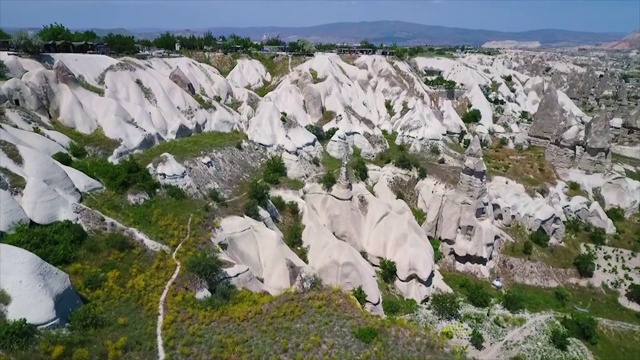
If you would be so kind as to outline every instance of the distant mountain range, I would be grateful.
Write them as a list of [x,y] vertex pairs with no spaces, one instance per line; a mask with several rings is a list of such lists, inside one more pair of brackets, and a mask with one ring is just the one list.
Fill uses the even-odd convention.
[[[345,22],[306,27],[214,27],[207,29],[169,30],[173,33],[185,35],[200,35],[210,30],[215,36],[234,34],[242,36],[248,36],[256,40],[260,39],[266,34],[273,36],[279,35],[282,40],[289,41],[302,38],[315,42],[358,43],[365,38],[374,44],[423,45],[472,45],[479,46],[487,42],[510,40],[522,42],[529,42],[538,41],[543,46],[597,45],[618,40],[628,34],[621,33],[606,33],[586,32],[552,29],[546,29],[517,32],[507,32],[488,30],[480,30],[427,25],[398,21],[375,21],[371,22]],[[125,34],[132,34],[142,38],[152,38],[167,30],[161,29],[120,29],[92,29],[101,36],[109,32]]]

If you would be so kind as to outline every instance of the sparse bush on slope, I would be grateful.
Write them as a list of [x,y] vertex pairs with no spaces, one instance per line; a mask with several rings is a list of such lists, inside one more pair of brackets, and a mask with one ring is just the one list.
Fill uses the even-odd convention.
[[429,301],[430,307],[436,316],[441,319],[451,320],[460,319],[460,313],[461,305],[458,298],[456,294],[452,293],[437,292],[432,295]]
[[588,278],[593,277],[596,267],[596,261],[595,263],[596,258],[594,254],[589,252],[578,255],[575,259],[573,263],[581,277]]
[[396,262],[392,260],[384,258],[380,260],[380,271],[381,279],[386,283],[392,283],[396,279],[396,275],[397,269]]
[[207,304],[215,308],[219,307],[226,303],[232,298],[236,291],[235,287],[231,285],[222,267],[222,263],[216,254],[211,251],[198,251],[188,256],[185,262],[185,269],[190,273],[194,275],[204,283],[211,294],[211,296],[206,300]]
[[287,176],[287,169],[285,164],[281,156],[273,156],[265,162],[263,173],[263,179],[266,183],[270,184],[275,185],[279,184],[281,178]]
[[28,348],[34,345],[38,334],[39,333],[36,326],[27,323],[26,318],[14,321],[0,322],[0,351],[23,350]]

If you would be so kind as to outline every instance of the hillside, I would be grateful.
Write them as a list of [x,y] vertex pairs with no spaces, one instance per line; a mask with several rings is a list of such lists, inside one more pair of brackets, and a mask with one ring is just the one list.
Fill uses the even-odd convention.
[[[586,113],[566,84],[595,73],[590,63],[555,53],[506,50],[495,56],[472,54],[421,55],[407,60],[373,55],[354,57],[323,53],[307,57],[208,54],[146,59],[77,54],[47,54],[33,59],[0,52],[7,73],[0,85],[0,227],[3,258],[0,285],[0,357],[23,359],[154,358],[310,358],[457,358],[508,359],[539,354],[553,358],[605,358],[609,354],[622,357],[637,353],[636,333],[640,324],[640,266],[634,257],[640,249],[640,169],[637,107],[615,119],[604,113]],[[629,158],[614,152],[621,147]]]

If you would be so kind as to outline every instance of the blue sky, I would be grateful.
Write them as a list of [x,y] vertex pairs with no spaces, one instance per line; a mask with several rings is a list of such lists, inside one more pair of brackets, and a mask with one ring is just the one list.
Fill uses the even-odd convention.
[[159,1],[111,0],[93,1],[87,0],[65,1],[0,0],[0,27],[38,27],[55,21],[72,28],[156,28],[180,30],[224,26],[306,26],[337,22],[385,20],[400,20],[422,24],[509,31],[519,31],[550,28],[602,32],[629,32],[640,28],[640,0],[616,1],[542,0],[528,1],[524,0],[518,1],[499,0],[495,1],[434,0],[410,1],[244,1]]

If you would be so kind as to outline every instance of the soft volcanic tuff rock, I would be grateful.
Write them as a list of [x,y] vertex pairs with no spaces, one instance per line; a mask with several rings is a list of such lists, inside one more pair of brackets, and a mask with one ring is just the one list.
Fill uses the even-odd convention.
[[0,287],[10,295],[11,301],[6,308],[7,320],[15,320],[25,318],[29,323],[43,327],[57,325],[62,325],[67,322],[70,314],[73,310],[82,305],[82,301],[73,288],[67,274],[47,263],[34,254],[20,248],[5,244],[0,244]]
[[152,163],[147,166],[148,171],[160,181],[161,183],[180,187],[186,190],[190,190],[192,192],[196,191],[195,186],[186,168],[176,161],[172,155],[168,153],[163,153]]
[[553,141],[561,128],[562,124],[566,121],[562,108],[558,100],[557,90],[553,84],[549,84],[547,87],[543,97],[537,110],[533,117],[533,121],[529,131],[529,136]]
[[176,67],[169,75],[170,79],[184,90],[188,92],[192,95],[195,95],[195,89],[193,85],[184,73],[180,68],[181,67]]
[[611,169],[611,155],[610,148],[613,137],[610,128],[610,119],[608,116],[598,115],[587,124],[585,130],[585,135],[584,150],[581,154],[577,162],[577,167],[589,173],[600,172],[604,172]]
[[492,207],[487,196],[486,173],[486,167],[482,158],[482,152],[479,139],[476,135],[470,144],[465,155],[464,166],[456,189],[451,189],[435,180],[428,178],[418,183],[415,189],[419,192],[418,204],[428,215],[423,227],[429,236],[441,238],[446,253],[451,252],[462,269],[478,273],[483,276],[489,276],[489,269],[496,265],[493,261],[494,249],[496,242],[504,239],[504,233],[493,224],[494,216]]

